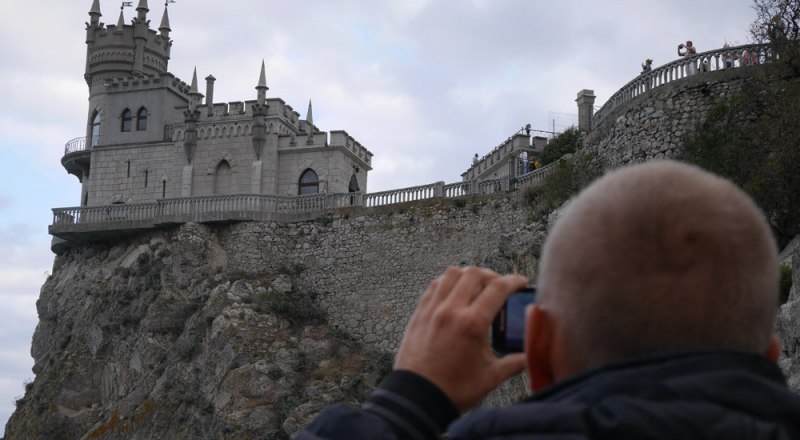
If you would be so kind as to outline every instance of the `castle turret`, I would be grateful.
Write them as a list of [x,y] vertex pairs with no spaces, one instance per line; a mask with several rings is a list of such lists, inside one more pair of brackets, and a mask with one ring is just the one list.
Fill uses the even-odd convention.
[[102,15],[100,9],[99,0],[94,0],[90,10],[89,14],[91,18],[89,23],[92,27],[99,25],[99,19]]
[[313,101],[309,100],[308,108],[306,118],[306,120],[310,127],[313,127],[314,123],[313,122],[312,103],[312,102]]
[[258,85],[256,87],[258,104],[264,105],[266,98],[266,91],[269,90],[266,83],[265,68],[265,63],[262,59],[262,64],[259,79]]
[[139,0],[139,3],[136,9],[138,14],[138,20],[146,21],[146,16],[149,11],[147,0]]
[[108,78],[126,78],[134,75],[159,75],[167,72],[171,44],[169,37],[168,20],[162,20],[162,25],[166,23],[166,28],[159,33],[149,27],[147,16],[149,10],[146,0],[140,0],[137,10],[138,15],[133,19],[133,24],[126,25],[122,12],[116,25],[109,25],[107,29],[99,20],[101,16],[99,0],[93,0],[89,14],[92,20],[87,25],[87,59],[85,77],[90,87],[106,83]]
[[159,25],[159,30],[161,33],[162,38],[169,40],[171,28],[170,27],[168,11],[168,7],[165,5],[164,13],[163,13],[160,26]]

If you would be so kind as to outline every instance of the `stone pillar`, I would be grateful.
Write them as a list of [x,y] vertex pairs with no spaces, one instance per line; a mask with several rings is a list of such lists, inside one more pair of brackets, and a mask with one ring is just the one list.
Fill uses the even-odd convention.
[[193,169],[193,165],[190,164],[183,167],[182,179],[181,192],[181,197],[192,197],[192,183]]
[[251,179],[251,193],[256,194],[261,194],[261,186],[262,170],[263,162],[260,160],[256,160],[252,162]]
[[593,115],[593,107],[596,97],[594,94],[593,90],[584,89],[579,92],[576,99],[579,115],[579,130],[587,132],[587,133],[591,131],[591,122]]
[[445,182],[443,181],[438,181],[434,183],[434,197],[444,197],[445,195],[444,190]]

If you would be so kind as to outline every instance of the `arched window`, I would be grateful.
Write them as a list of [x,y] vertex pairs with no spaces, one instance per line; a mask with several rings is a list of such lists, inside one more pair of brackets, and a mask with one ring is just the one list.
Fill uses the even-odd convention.
[[132,118],[132,114],[130,110],[126,108],[123,112],[121,116],[121,131],[123,132],[127,132],[131,131]]
[[136,127],[137,131],[142,131],[147,129],[148,111],[143,107],[138,110],[137,115],[137,122]]
[[98,111],[95,111],[92,120],[91,131],[90,146],[94,146],[99,144],[100,136],[100,116]]
[[215,170],[214,181],[214,194],[218,195],[231,194],[231,177],[232,173],[230,165],[226,160],[222,160],[217,166]]
[[351,177],[349,184],[348,191],[348,192],[352,193],[355,192],[359,192],[359,187],[357,179],[355,174],[354,173]]
[[299,182],[299,189],[298,194],[302,195],[305,194],[313,194],[319,192],[319,180],[317,174],[311,169],[306,169],[301,175]]

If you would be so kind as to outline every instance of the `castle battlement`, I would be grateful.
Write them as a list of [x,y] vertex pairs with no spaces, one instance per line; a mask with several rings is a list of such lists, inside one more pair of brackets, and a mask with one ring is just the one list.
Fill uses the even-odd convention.
[[164,74],[152,74],[148,75],[108,78],[96,77],[92,79],[92,86],[103,86],[108,93],[119,92],[123,92],[144,91],[158,89],[166,87],[171,89],[177,93],[184,96],[188,99],[190,91],[190,86],[169,72]]

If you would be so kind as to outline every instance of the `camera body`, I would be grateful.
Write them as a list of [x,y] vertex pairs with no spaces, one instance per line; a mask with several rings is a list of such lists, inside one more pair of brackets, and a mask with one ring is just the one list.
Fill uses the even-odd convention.
[[499,354],[505,354],[524,351],[525,319],[525,310],[529,304],[535,303],[536,297],[536,287],[527,287],[511,294],[496,315],[492,325],[491,338],[492,346],[493,350]]

